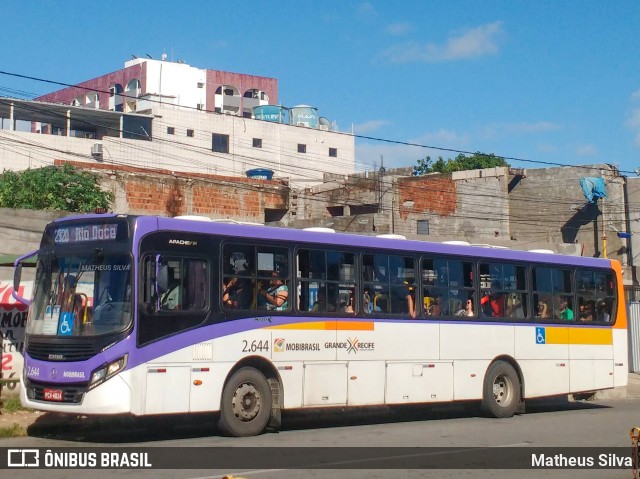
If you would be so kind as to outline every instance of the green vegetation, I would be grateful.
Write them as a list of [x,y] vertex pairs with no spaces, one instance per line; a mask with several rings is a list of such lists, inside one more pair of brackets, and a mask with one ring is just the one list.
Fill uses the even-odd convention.
[[23,437],[27,435],[27,430],[16,423],[14,423],[8,427],[0,427],[0,438]]
[[[18,396],[9,396],[0,398],[0,416],[4,416],[26,411],[31,411],[28,409],[24,409],[21,405],[20,400]],[[27,432],[26,428],[15,422],[8,426],[0,426],[0,438],[19,437],[26,436]]]
[[0,413],[14,413],[21,410],[26,410],[22,407],[19,396],[10,396],[1,399],[0,402]]
[[444,160],[441,156],[434,162],[430,156],[418,160],[417,164],[414,168],[414,175],[418,176],[430,173],[449,173],[457,171],[462,171],[498,167],[510,167],[504,158],[491,154],[486,154],[477,152],[470,156],[466,156],[461,153],[453,159]]
[[99,176],[94,173],[79,170],[72,166],[66,164],[62,166],[51,166],[35,169],[29,169],[17,172],[5,170],[0,175],[0,207],[63,211],[82,213],[92,212],[99,208],[107,210],[114,199],[113,193],[101,190],[99,184]]

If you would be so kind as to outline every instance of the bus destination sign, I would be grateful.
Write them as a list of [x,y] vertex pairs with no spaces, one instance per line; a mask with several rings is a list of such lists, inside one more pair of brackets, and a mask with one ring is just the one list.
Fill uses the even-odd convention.
[[67,244],[84,242],[103,241],[116,241],[118,224],[100,224],[98,225],[89,225],[67,226],[56,228],[54,238],[55,244]]

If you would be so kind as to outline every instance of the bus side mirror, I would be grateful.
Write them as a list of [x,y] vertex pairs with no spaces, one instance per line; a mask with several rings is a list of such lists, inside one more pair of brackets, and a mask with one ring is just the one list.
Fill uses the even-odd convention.
[[18,294],[19,289],[21,280],[22,266],[22,261],[30,258],[38,254],[38,250],[35,250],[17,258],[14,262],[14,270],[13,289],[12,294],[13,298],[22,303],[26,305],[30,305],[32,301],[29,299],[24,298]]
[[17,295],[16,291],[18,291],[20,286],[22,269],[22,264],[14,265],[13,292],[15,298],[16,293]]

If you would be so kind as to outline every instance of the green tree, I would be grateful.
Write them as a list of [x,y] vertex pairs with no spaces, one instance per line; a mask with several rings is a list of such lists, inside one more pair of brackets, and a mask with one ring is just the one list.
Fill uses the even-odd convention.
[[48,166],[41,168],[24,170],[17,172],[5,170],[0,175],[0,207],[64,211],[84,213],[92,212],[99,208],[107,210],[114,199],[113,193],[101,190],[99,184],[99,178],[97,174],[80,170],[70,165],[59,166]]
[[504,158],[491,154],[486,154],[477,152],[469,156],[460,153],[453,159],[444,160],[441,156],[434,162],[430,156],[418,160],[417,164],[414,168],[414,175],[418,176],[430,173],[449,173],[459,171],[497,167],[510,167]]

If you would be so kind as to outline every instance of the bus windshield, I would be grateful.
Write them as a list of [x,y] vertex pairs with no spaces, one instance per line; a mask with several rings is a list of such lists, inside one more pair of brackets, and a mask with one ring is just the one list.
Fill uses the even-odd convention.
[[39,258],[34,286],[34,299],[30,309],[27,333],[33,335],[68,336],[96,336],[121,331],[127,328],[132,322],[131,273],[131,257],[127,254],[105,254],[99,248],[86,255],[59,256],[54,253],[49,253]]

